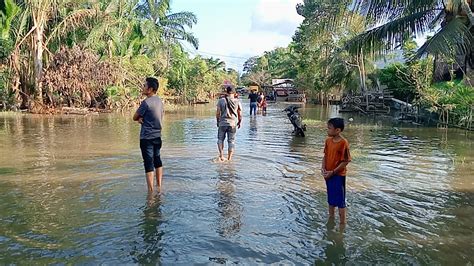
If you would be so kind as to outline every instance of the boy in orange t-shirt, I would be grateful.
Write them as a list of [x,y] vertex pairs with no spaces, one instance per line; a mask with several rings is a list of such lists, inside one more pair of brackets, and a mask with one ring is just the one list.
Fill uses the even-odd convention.
[[345,186],[346,176],[346,167],[351,160],[349,148],[349,142],[339,134],[344,130],[344,120],[341,118],[331,118],[327,124],[327,129],[328,137],[325,142],[324,155],[322,162],[321,172],[324,177],[326,182],[329,208],[329,214],[330,218],[334,218],[335,214],[335,208],[338,207],[340,220],[341,225],[346,223],[346,211],[345,194],[346,190]]

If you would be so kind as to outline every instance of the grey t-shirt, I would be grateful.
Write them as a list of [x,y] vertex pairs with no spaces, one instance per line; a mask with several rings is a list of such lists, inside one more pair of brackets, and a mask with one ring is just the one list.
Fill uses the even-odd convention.
[[239,100],[234,98],[228,97],[229,102],[230,101],[232,100],[237,105],[237,109],[235,110],[235,114],[234,114],[228,110],[227,106],[227,102],[225,97],[218,100],[217,107],[219,108],[220,112],[219,126],[229,126],[234,127],[236,126],[238,121],[238,117],[236,116],[238,109],[242,110],[242,108],[241,104]]
[[152,139],[156,138],[161,137],[162,122],[163,116],[163,102],[158,96],[154,95],[154,96],[149,97],[143,101],[137,111],[138,114],[143,118],[143,122],[141,126],[140,139]]

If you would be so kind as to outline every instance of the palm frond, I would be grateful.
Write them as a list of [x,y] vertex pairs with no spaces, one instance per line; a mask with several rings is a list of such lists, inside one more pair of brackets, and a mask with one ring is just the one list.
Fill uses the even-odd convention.
[[195,49],[198,49],[199,43],[198,39],[191,33],[174,28],[166,28],[167,32],[165,34],[175,40],[182,40],[192,44]]
[[18,20],[17,24],[14,25],[14,29],[12,32],[12,33],[15,37],[15,43],[18,44],[23,37],[23,33],[24,34],[28,31],[27,28],[29,17],[29,8],[26,8],[25,10],[24,8],[20,15],[20,19]]
[[[151,0],[152,1],[155,2],[156,8],[156,10],[155,11],[159,18],[161,18],[165,17],[168,12],[170,11],[171,1],[169,0]],[[150,2],[150,0],[149,0],[148,1]]]
[[353,38],[346,43],[345,49],[354,54],[360,52],[360,50],[368,51],[377,54],[381,53],[382,54],[399,46],[402,41],[407,38],[410,38],[414,35],[426,32],[429,28],[431,21],[437,16],[439,11],[435,10],[426,10],[423,11],[407,15],[384,24],[369,30]]
[[160,26],[165,28],[165,31],[171,31],[171,29],[174,31],[186,31],[183,25],[177,22],[173,21],[166,20],[162,20],[159,26],[157,24],[157,27],[161,27]]
[[0,12],[0,28],[1,32],[0,37],[4,39],[7,39],[10,32],[11,25],[13,20],[18,13],[19,13],[20,9],[15,3],[13,0],[4,0],[3,3],[3,8]]
[[46,46],[53,38],[57,38],[64,34],[68,31],[76,29],[81,26],[85,26],[87,19],[95,17],[99,14],[99,11],[95,9],[80,9],[74,11],[68,15],[56,26],[52,30],[48,38],[45,43]]
[[197,18],[195,14],[191,12],[178,12],[180,13],[175,13],[167,15],[166,17],[166,21],[173,21],[187,26],[191,29],[193,25],[197,23]]
[[415,58],[419,58],[427,53],[434,54],[440,54],[445,55],[451,57],[455,56],[460,53],[463,54],[469,53],[473,43],[473,37],[471,33],[464,23],[462,19],[458,17],[456,17],[443,27],[432,37],[427,40],[420,48],[417,52]]
[[440,0],[396,0],[355,0],[352,6],[354,11],[358,12],[366,16],[371,20],[378,22],[391,18],[391,19],[396,18],[400,16],[418,12],[431,9],[441,9],[440,5],[442,4]]

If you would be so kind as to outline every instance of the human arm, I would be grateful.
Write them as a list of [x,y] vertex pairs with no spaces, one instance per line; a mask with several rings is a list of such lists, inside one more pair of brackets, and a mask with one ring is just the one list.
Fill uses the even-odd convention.
[[349,164],[349,161],[343,161],[345,162],[341,162],[334,170],[330,171],[326,171],[326,175],[322,174],[326,177],[324,178],[327,179],[333,176],[334,175],[335,175],[345,167]]
[[139,121],[140,117],[140,116],[138,112],[135,112],[133,116],[133,121]]
[[221,112],[219,106],[220,105],[217,105],[216,110],[216,124],[218,128],[219,126],[219,122],[221,114]]
[[148,106],[144,100],[140,105],[139,107],[133,116],[133,121],[138,121],[141,125],[143,122],[143,118],[148,107]]
[[326,170],[326,160],[327,144],[327,140],[325,141],[324,152],[323,150],[324,155],[322,160],[321,169],[321,173],[326,179],[326,175],[325,177],[327,171]]
[[238,117],[238,121],[237,126],[239,128],[241,127],[242,113],[242,107],[239,101],[237,113]]
[[325,177],[327,171],[326,170],[326,155],[324,154],[322,161],[321,170],[321,174]]
[[348,142],[344,140],[344,144],[342,150],[340,158],[338,160],[339,162],[335,169],[334,169],[331,171],[326,171],[325,178],[326,179],[338,174],[351,162],[351,157],[350,153],[349,146]]

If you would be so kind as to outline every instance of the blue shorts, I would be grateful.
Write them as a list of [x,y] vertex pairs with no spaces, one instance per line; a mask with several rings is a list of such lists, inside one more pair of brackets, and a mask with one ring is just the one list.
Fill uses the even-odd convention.
[[326,180],[328,203],[330,206],[334,206],[340,208],[344,208],[346,207],[345,198],[346,190],[345,185],[346,177],[344,176],[335,175]]

